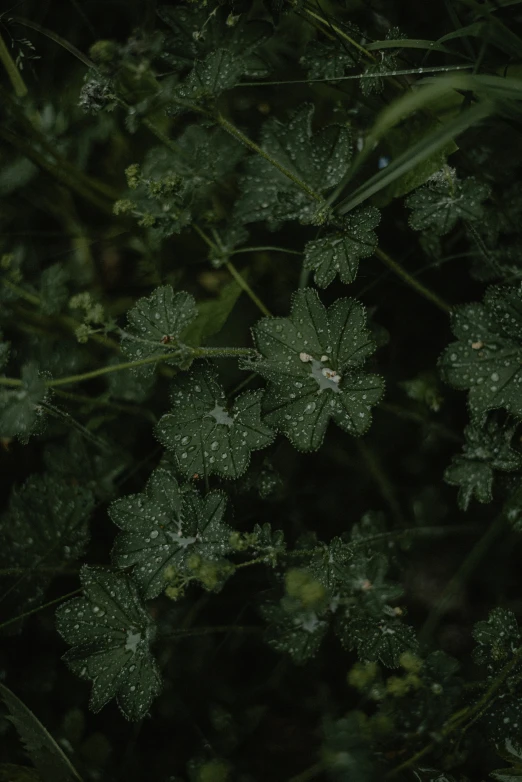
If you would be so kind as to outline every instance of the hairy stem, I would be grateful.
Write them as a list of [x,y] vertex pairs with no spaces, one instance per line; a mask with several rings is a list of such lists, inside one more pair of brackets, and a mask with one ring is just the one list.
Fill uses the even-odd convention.
[[30,610],[8,620],[0,625],[0,630],[16,622],[41,611],[56,604],[61,602],[66,599],[74,596],[78,594],[82,591],[82,587],[61,596],[38,607]]

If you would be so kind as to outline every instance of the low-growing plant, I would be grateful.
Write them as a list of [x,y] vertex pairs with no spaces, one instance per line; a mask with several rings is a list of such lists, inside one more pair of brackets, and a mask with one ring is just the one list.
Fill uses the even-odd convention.
[[0,252],[0,461],[4,488],[0,510],[0,699],[2,703],[0,781],[304,782],[308,780],[456,782],[522,779],[522,637],[521,632],[522,424],[522,17],[517,0],[448,0],[429,8],[406,0],[243,0],[129,4],[125,20],[117,3],[63,4],[58,12],[29,1],[0,14],[2,246]]

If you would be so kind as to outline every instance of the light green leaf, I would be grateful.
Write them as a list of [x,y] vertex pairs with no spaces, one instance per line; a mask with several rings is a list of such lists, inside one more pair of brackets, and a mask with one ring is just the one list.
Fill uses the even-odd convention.
[[75,598],[61,605],[57,611],[57,630],[72,647],[63,658],[71,670],[82,679],[91,679],[93,683],[89,706],[93,712],[97,712],[115,697],[124,716],[129,720],[138,721],[146,715],[153,700],[161,691],[161,679],[158,667],[149,649],[155,635],[155,624],[140,598],[135,585],[129,577],[111,572],[103,568],[83,566],[80,576],[84,592],[84,597]]
[[234,279],[222,288],[217,298],[198,303],[198,316],[188,329],[185,336],[188,343],[193,346],[199,346],[205,343],[207,339],[217,333],[223,328],[239,297],[241,295],[242,289],[236,281]]
[[377,236],[374,231],[380,220],[380,213],[375,207],[364,207],[347,216],[343,221],[342,230],[319,239],[308,242],[304,250],[304,268],[315,270],[314,278],[317,285],[324,288],[328,286],[338,274],[343,283],[350,283],[355,280],[359,265],[359,260],[372,255],[377,245]]
[[308,288],[297,291],[292,300],[291,315],[287,318],[264,318],[256,324],[253,331],[257,347],[262,356],[252,367],[269,382],[263,405],[268,423],[282,431],[297,449],[304,451],[316,450],[321,445],[330,419],[350,434],[361,435],[369,428],[371,421],[371,407],[379,402],[383,394],[384,384],[381,377],[362,372],[361,367],[367,357],[375,351],[375,345],[366,327],[365,311],[360,303],[351,299],[338,299],[327,310],[321,303],[315,290]]
[[[351,160],[351,142],[349,128],[339,125],[331,125],[312,133],[313,105],[303,104],[285,124],[274,118],[269,119],[265,124],[262,132],[261,147],[282,166],[316,192],[322,194],[334,187],[342,178]],[[247,160],[244,174],[240,180],[241,197],[235,207],[235,220],[243,224],[264,220],[273,225],[282,220],[298,219],[305,223],[316,221],[323,205],[300,189],[292,180],[261,156],[255,155]]]
[[[16,729],[27,753],[42,780],[53,780],[53,782],[82,782],[81,778],[59,745],[29,708],[9,689],[4,685],[0,683],[0,697],[9,711],[9,720]],[[33,778],[20,775],[19,780]],[[15,777],[9,776],[9,781]]]
[[513,767],[498,770],[491,772],[490,776],[498,782],[519,782],[522,778],[522,746],[518,742],[508,738],[504,741],[502,749],[498,750],[500,756],[511,763]]
[[0,437],[9,438],[17,436],[25,439],[35,430],[41,411],[40,404],[45,398],[47,392],[45,382],[39,374],[36,366],[32,364],[26,364],[22,369],[21,375],[22,385],[11,390],[4,386],[0,387]]
[[488,410],[504,408],[517,417],[522,419],[522,289],[518,286],[491,286],[486,292],[483,304],[473,303],[456,308],[452,316],[452,329],[458,341],[450,344],[441,356],[439,363],[444,379],[454,387],[461,390],[469,389],[468,405],[473,420],[480,422]]
[[194,488],[180,489],[175,478],[166,470],[159,468],[152,474],[144,493],[121,498],[112,503],[110,510],[111,519],[123,531],[117,537],[113,550],[113,561],[119,567],[133,567],[133,577],[145,598],[155,598],[167,585],[165,570],[171,565],[182,574],[191,572],[187,565],[188,558],[195,554],[206,560],[218,560],[231,550],[229,543],[231,529],[222,521],[227,499],[222,492],[212,491],[202,498]]
[[483,203],[490,195],[489,185],[480,182],[473,177],[460,181],[455,178],[454,173],[449,167],[445,167],[439,172],[431,176],[427,183],[410,195],[406,200],[406,205],[411,211],[409,222],[410,227],[418,231],[424,231],[429,230],[439,236],[447,234],[456,224],[459,219],[471,222],[480,220],[484,212]]
[[503,430],[493,421],[489,421],[486,427],[470,425],[465,428],[466,443],[463,447],[463,453],[454,457],[451,464],[444,473],[445,482],[459,487],[458,502],[460,509],[466,511],[473,496],[481,503],[489,503],[492,499],[492,489],[495,470],[512,471],[519,469],[522,465],[522,456],[512,449],[510,445],[513,434],[513,429]]
[[231,408],[227,407],[224,391],[218,381],[214,369],[200,365],[194,369],[173,380],[171,394],[172,412],[161,417],[157,429],[157,435],[161,443],[174,453],[179,470],[186,476],[219,474],[224,477],[236,479],[247,470],[251,451],[263,449],[273,441],[275,432],[260,420],[262,391],[245,392],[236,398]]
[[[166,363],[180,364],[180,339],[198,314],[194,298],[186,292],[175,293],[170,285],[155,288],[150,296],[139,299],[135,306],[128,312],[128,325],[122,336],[122,352],[131,362],[166,355],[173,352],[173,358]],[[154,372],[154,363],[138,368],[145,376]]]

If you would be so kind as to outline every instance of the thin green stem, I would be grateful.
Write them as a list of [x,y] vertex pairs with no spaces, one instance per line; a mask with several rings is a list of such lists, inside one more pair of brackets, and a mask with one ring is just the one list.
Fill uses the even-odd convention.
[[141,416],[152,422],[156,423],[156,418],[151,411],[141,407],[129,404],[115,403],[98,397],[96,398],[56,389],[54,393],[61,398],[80,404],[84,404],[96,407],[101,407],[118,412],[134,415]]
[[225,265],[227,269],[234,279],[250,298],[264,316],[272,316],[271,312],[254,292],[248,283],[236,268],[232,262],[228,261]]
[[224,625],[219,626],[197,627],[182,629],[178,629],[170,632],[162,637],[181,637],[187,637],[209,635],[221,633],[236,632],[246,634],[258,634],[263,632],[263,628],[258,626]]
[[357,443],[358,449],[384,500],[389,507],[392,516],[396,524],[401,527],[405,526],[404,517],[400,506],[397,500],[394,485],[384,470],[373,450],[361,439]]
[[1,35],[0,36],[0,59],[7,73],[17,97],[21,98],[27,95],[28,91],[27,87],[20,73],[20,72],[12,58],[6,45]]
[[[252,357],[256,355],[256,350],[249,348],[191,348],[187,347],[177,351],[133,361],[103,367],[88,372],[50,380],[45,383],[46,387],[53,388],[65,385],[87,381],[114,372],[169,360],[177,356],[197,358],[231,358]],[[20,379],[0,377],[0,385],[18,387],[23,384]]]
[[83,590],[79,588],[54,600],[48,602],[36,608],[30,610],[8,620],[0,625],[0,630],[16,622],[41,611],[56,604],[61,602],[66,599],[74,596],[78,594]]
[[298,251],[276,246],[255,246],[251,247],[242,247],[232,251],[227,254],[230,256],[246,253],[263,252],[276,252],[293,255],[302,256],[302,251]]
[[434,304],[440,309],[447,314],[452,313],[452,307],[434,292],[421,283],[420,281],[408,273],[399,263],[392,259],[389,255],[379,248],[375,249],[375,255],[398,276],[411,287]]
[[288,782],[308,782],[316,777],[325,770],[325,765],[322,763],[317,763],[310,767],[304,771],[297,775],[292,777]]
[[310,9],[305,7],[304,11],[309,16],[335,32],[338,35],[346,40],[351,45],[358,50],[369,59],[374,62],[378,59],[378,58],[352,38],[341,28],[327,20]]

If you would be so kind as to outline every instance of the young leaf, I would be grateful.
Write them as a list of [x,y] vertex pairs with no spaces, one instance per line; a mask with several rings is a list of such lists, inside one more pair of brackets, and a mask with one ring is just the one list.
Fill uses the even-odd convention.
[[57,611],[57,630],[72,647],[62,658],[73,672],[83,679],[91,679],[93,683],[89,706],[93,712],[97,712],[115,697],[124,717],[137,722],[145,716],[153,700],[161,691],[161,679],[158,667],[149,649],[155,635],[155,625],[140,598],[135,585],[129,577],[111,572],[103,568],[83,566],[80,575],[85,597],[75,598],[61,605]]
[[224,286],[216,298],[205,301],[198,304],[198,316],[188,329],[186,333],[186,338],[188,343],[193,346],[198,346],[205,343],[208,338],[219,332],[226,322],[242,292],[242,289],[236,281],[233,280]]
[[[173,353],[173,358],[166,363],[179,364],[179,340],[198,314],[194,298],[186,292],[175,293],[170,285],[166,285],[155,289],[149,297],[141,298],[128,313],[128,325],[122,336],[122,350],[129,361],[158,357]],[[149,363],[138,369],[146,376],[154,372],[154,363]],[[174,353],[178,349],[178,359]]]
[[484,210],[483,203],[490,195],[490,186],[480,182],[473,177],[460,181],[455,178],[454,173],[447,165],[441,171],[431,176],[427,183],[410,195],[405,202],[407,207],[411,209],[409,224],[414,230],[421,231],[429,230],[440,236],[447,234],[455,225],[460,218],[471,223],[481,219]]
[[211,491],[203,499],[193,487],[181,490],[175,478],[166,470],[159,468],[153,472],[144,493],[121,498],[112,503],[110,510],[111,519],[123,532],[118,535],[113,550],[113,562],[119,567],[134,566],[133,577],[145,598],[155,598],[167,585],[165,574],[166,568],[173,566],[179,574],[191,573],[186,561],[195,554],[206,560],[219,559],[231,550],[229,541],[232,530],[222,521],[227,499],[220,491]]
[[454,387],[461,390],[469,389],[468,404],[472,420],[480,422],[488,410],[504,408],[517,417],[522,417],[522,346],[521,342],[522,326],[522,292],[520,286],[491,286],[486,292],[483,304],[473,303],[456,308],[452,316],[452,329],[459,341],[450,344],[441,356],[439,363],[444,379]]
[[480,503],[489,503],[492,499],[492,490],[494,474],[494,470],[511,471],[519,469],[522,465],[522,456],[511,448],[510,443],[514,430],[503,431],[495,421],[491,421],[483,428],[472,424],[466,427],[465,431],[466,443],[463,447],[463,453],[455,456],[444,474],[445,481],[450,484],[459,487],[458,504],[461,510],[467,510],[473,495]]
[[45,383],[34,364],[26,364],[22,369],[21,376],[22,386],[12,389],[2,386],[0,388],[0,437],[7,438],[18,436],[25,439],[35,430],[41,410],[38,405],[45,399],[47,393]]
[[498,750],[501,757],[511,763],[511,767],[497,770],[491,772],[490,776],[498,782],[520,782],[522,779],[522,745],[510,739],[505,739],[502,750]]
[[25,750],[38,772],[42,780],[52,780],[56,782],[82,782],[80,776],[56,741],[49,733],[44,726],[23,702],[9,689],[4,685],[0,683],[0,697],[9,711],[9,720],[17,730]]
[[[350,133],[346,126],[330,125],[312,134],[311,123],[315,106],[304,103],[285,125],[274,118],[266,122],[262,132],[261,147],[273,158],[287,170],[319,194],[324,193],[340,182],[349,164],[351,156]],[[317,221],[322,204],[301,190],[292,180],[264,158],[257,155],[248,158],[245,167],[245,172],[240,181],[242,195],[235,208],[235,219],[242,224],[264,220],[275,226],[279,220],[297,219],[305,223]]]
[[237,397],[231,408],[227,408],[224,391],[217,379],[215,371],[209,367],[199,365],[193,370],[173,380],[171,394],[172,412],[162,417],[157,425],[157,434],[160,442],[174,453],[179,470],[186,476],[219,474],[224,477],[237,479],[247,470],[251,451],[263,449],[273,441],[275,432],[260,420],[262,391],[246,392]]
[[69,296],[69,292],[67,284],[69,280],[69,274],[62,264],[55,263],[43,271],[40,281],[40,289],[41,309],[45,314],[50,315],[58,313],[66,302]]
[[384,384],[381,377],[364,373],[360,368],[366,358],[374,352],[375,345],[365,325],[365,314],[363,306],[353,299],[338,299],[327,310],[322,304],[315,290],[308,288],[297,291],[292,300],[291,315],[287,318],[264,318],[255,325],[253,332],[257,348],[263,357],[254,363],[254,369],[269,382],[263,405],[268,423],[281,430],[298,450],[308,451],[316,450],[322,443],[330,417],[349,434],[361,435],[369,428],[371,421],[371,407],[379,402],[383,394]]
[[314,277],[316,284],[323,288],[328,286],[338,274],[343,283],[351,283],[356,279],[360,259],[365,258],[372,255],[377,245],[377,237],[374,231],[380,220],[380,213],[375,207],[365,207],[358,210],[344,218],[341,231],[307,243],[304,252],[304,267],[315,270]]

